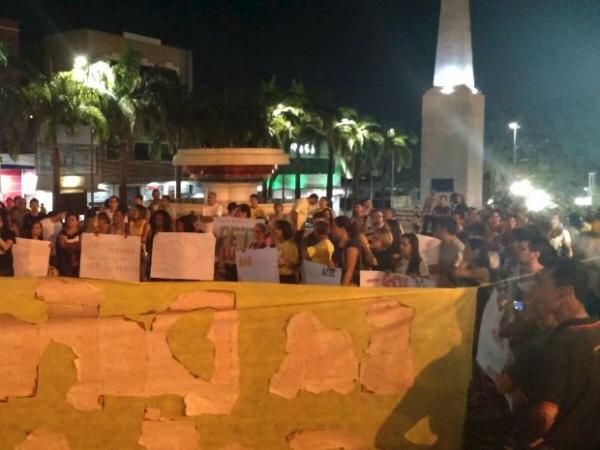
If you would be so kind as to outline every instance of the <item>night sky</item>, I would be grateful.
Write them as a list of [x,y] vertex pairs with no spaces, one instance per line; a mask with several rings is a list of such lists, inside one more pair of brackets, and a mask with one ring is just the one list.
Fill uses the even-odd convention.
[[[188,48],[194,51],[196,84],[210,86],[230,86],[247,89],[275,75],[284,83],[293,78],[330,97],[336,105],[355,107],[385,123],[402,123],[418,132],[421,96],[432,84],[439,6],[439,0],[252,0],[240,1],[162,0],[1,0],[0,16],[21,20],[25,37],[41,33],[84,27],[119,33],[124,30],[161,38],[164,43]],[[578,110],[600,113],[600,0],[471,0],[476,85],[486,94],[488,123],[522,117],[534,110],[567,101],[574,106],[565,121],[578,122]]]

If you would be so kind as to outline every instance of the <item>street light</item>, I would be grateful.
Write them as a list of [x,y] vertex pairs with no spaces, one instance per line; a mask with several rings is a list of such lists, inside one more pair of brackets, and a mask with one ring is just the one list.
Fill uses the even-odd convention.
[[509,129],[513,131],[513,166],[516,166],[517,158],[517,135],[518,131],[521,127],[519,123],[517,122],[510,122],[508,125]]

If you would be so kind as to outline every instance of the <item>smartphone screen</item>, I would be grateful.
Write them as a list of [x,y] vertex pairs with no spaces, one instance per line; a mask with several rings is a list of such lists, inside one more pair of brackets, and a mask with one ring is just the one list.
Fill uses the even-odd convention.
[[513,308],[517,311],[523,311],[524,307],[523,301],[519,300],[514,300],[513,303]]

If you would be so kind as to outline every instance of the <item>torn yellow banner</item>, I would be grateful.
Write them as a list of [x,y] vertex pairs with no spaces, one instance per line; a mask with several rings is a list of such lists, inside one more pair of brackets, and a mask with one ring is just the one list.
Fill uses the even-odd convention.
[[7,400],[0,404],[0,450],[24,443],[30,431],[43,425],[64,435],[71,449],[115,449],[155,448],[171,432],[200,449],[217,450],[232,448],[287,450],[294,448],[351,448],[412,449],[417,442],[421,447],[460,448],[470,366],[475,294],[474,289],[372,289],[292,286],[234,283],[114,283],[109,281],[0,279],[0,398]]

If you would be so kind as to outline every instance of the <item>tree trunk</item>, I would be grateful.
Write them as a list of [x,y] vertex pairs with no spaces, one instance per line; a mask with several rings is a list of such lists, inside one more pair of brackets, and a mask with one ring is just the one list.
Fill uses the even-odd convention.
[[52,209],[56,211],[59,207],[60,200],[61,182],[61,172],[60,151],[58,146],[55,139],[55,141],[52,145],[51,161],[52,167],[52,196],[53,204]]
[[182,172],[182,167],[180,166],[175,166],[175,198],[178,200],[182,199],[181,198],[181,192]]
[[[181,198],[181,193],[182,171],[182,166],[175,166],[175,194],[176,200],[180,200]],[[178,150],[179,144],[179,136],[177,136],[177,141],[174,146],[173,153],[173,155],[176,155]]]
[[129,160],[130,141],[127,140],[122,143],[121,153],[120,176],[119,192],[120,204],[124,206],[128,204],[127,197],[127,168]]
[[329,200],[331,202],[333,198],[333,178],[335,170],[335,160],[334,156],[335,156],[333,148],[328,147],[329,152],[327,172],[326,196]]
[[357,168],[359,165],[359,156],[355,152],[352,159],[352,177],[353,175],[352,182],[352,197],[353,203],[360,201],[359,198],[358,186],[359,182],[359,177],[357,172]]
[[274,173],[269,177],[267,191],[267,201],[269,201],[273,196],[273,184],[277,176],[277,173]]
[[295,198],[297,199],[301,198],[301,159],[300,154],[298,151],[296,154],[295,181]]

